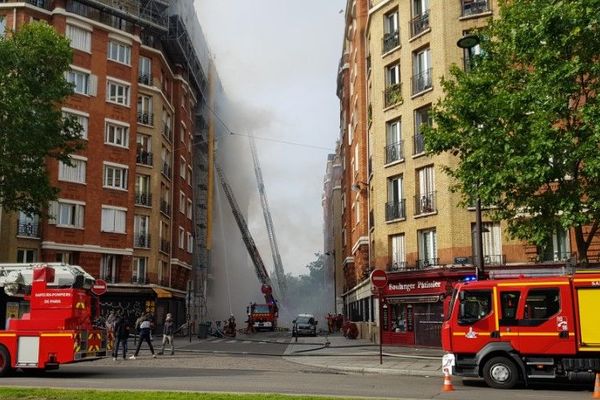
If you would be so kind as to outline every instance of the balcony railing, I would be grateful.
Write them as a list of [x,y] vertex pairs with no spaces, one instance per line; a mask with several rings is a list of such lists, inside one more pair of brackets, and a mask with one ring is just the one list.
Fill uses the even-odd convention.
[[166,201],[165,200],[161,200],[160,207],[160,211],[167,215],[170,215],[171,208],[169,203]]
[[402,104],[403,100],[402,95],[402,87],[401,83],[397,83],[399,84],[394,84],[389,86],[385,88],[384,93],[384,106],[389,107],[396,104]]
[[406,205],[405,207],[406,199],[401,199],[397,202],[390,202],[386,203],[386,221],[390,221],[398,219],[402,219],[406,218]]
[[138,205],[146,206],[151,207],[152,205],[152,193],[136,192],[135,197],[135,204]]
[[162,170],[161,169],[162,174],[166,176],[166,177],[170,179],[171,177],[171,166],[167,163],[163,163]]
[[146,277],[144,276],[139,276],[133,275],[131,281],[132,284],[146,284]]
[[26,237],[36,238],[39,237],[39,225],[38,223],[26,222],[19,221],[17,224],[17,236]]
[[429,10],[426,11],[419,15],[415,17],[410,21],[411,37],[413,37],[425,31],[430,27],[429,20]]
[[421,154],[425,151],[424,140],[424,135],[420,134],[417,134],[413,136],[413,155]]
[[391,271],[403,271],[407,269],[408,267],[407,262],[405,261],[395,261],[397,262],[392,262],[388,269]]
[[149,233],[136,233],[135,236],[135,241],[134,243],[135,247],[144,248],[149,248],[151,244],[151,237]]
[[101,279],[108,283],[116,283],[116,277],[109,273],[105,272],[101,272],[100,276],[100,280]]
[[412,93],[413,95],[424,91],[432,87],[432,68],[427,69],[416,74],[412,77]]
[[461,3],[462,8],[461,9],[461,15],[464,16],[476,15],[490,11],[489,0],[462,0]]
[[153,164],[153,155],[151,152],[141,151],[137,153],[136,159],[136,163],[144,165],[152,166]]
[[149,74],[139,74],[138,77],[138,83],[150,86],[152,85],[152,76]]
[[386,154],[386,164],[387,164],[404,159],[403,146],[403,139],[398,142],[390,144],[385,148]]
[[498,255],[484,255],[484,264],[487,265],[504,265],[506,262],[506,255],[502,254]]
[[154,124],[154,114],[152,113],[146,113],[138,112],[137,115],[137,122],[146,125],[153,126]]
[[[42,9],[50,10],[50,0],[25,0],[25,2],[39,8],[44,8]],[[9,1],[0,1],[0,3],[4,3]]]
[[419,215],[423,214],[432,213],[437,211],[436,198],[436,193],[434,190],[433,192],[420,194],[414,197],[415,201],[415,215]]
[[427,258],[425,259],[421,259],[417,260],[417,267],[418,269],[422,269],[434,266],[439,265],[439,258]]
[[168,124],[164,124],[163,129],[163,134],[170,142],[172,139],[172,131],[169,125]]
[[383,43],[383,53],[386,53],[395,48],[399,46],[400,42],[399,37],[399,33],[400,32],[397,31],[384,34],[382,41]]
[[160,245],[160,251],[161,251],[168,254],[170,249],[170,243],[168,240],[162,239],[161,238]]
[[538,260],[536,261],[549,262],[557,262],[566,261],[573,257],[576,257],[576,253],[568,252],[558,252],[554,251],[556,252],[551,252],[545,253],[541,255],[538,255]]

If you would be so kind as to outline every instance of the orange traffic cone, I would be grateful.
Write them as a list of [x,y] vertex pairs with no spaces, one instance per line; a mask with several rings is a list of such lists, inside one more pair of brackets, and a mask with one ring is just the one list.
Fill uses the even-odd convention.
[[595,376],[595,383],[593,395],[593,398],[598,399],[600,399],[600,373],[596,373]]
[[451,377],[449,372],[448,369],[444,368],[444,381],[442,389],[443,392],[447,392],[454,391],[454,388],[451,381]]

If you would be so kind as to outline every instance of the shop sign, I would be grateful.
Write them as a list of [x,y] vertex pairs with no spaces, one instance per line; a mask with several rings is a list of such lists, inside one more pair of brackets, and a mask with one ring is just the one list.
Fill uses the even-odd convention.
[[389,283],[388,288],[388,293],[393,294],[401,293],[403,294],[416,293],[414,294],[425,293],[430,293],[439,292],[445,282],[439,281],[418,281],[414,282],[410,282],[404,283],[400,282],[396,283]]

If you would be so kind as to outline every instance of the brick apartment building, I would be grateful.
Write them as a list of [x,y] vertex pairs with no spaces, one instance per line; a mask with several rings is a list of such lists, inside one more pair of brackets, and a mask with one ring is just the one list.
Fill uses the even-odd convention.
[[73,168],[51,159],[47,166],[51,183],[60,189],[58,201],[50,203],[48,213],[55,218],[41,220],[21,213],[1,215],[1,235],[0,256],[3,262],[56,261],[80,265],[96,277],[108,281],[108,292],[101,297],[106,313],[116,306],[132,318],[142,312],[153,312],[160,321],[168,311],[174,313],[180,322],[185,319],[185,299],[189,283],[197,274],[194,268],[207,267],[206,249],[208,210],[209,134],[206,104],[209,100],[209,67],[203,63],[193,45],[183,16],[171,2],[154,0],[95,1],[57,0],[30,0],[23,2],[0,2],[0,33],[15,30],[32,20],[46,21],[70,40],[74,55],[67,79],[74,84],[74,93],[62,107],[64,113],[76,116],[82,126],[86,147],[72,156]]

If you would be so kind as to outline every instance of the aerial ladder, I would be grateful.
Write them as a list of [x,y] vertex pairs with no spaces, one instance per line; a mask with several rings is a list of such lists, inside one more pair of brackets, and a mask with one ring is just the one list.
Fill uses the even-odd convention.
[[280,296],[284,299],[287,288],[286,280],[281,257],[279,251],[275,233],[274,226],[267,198],[261,169],[258,158],[254,137],[250,134],[249,138],[251,151],[258,188],[270,245],[274,264],[274,269]]

